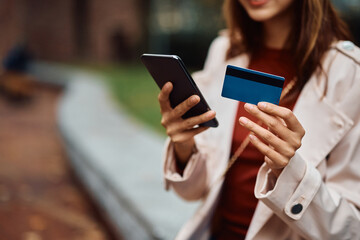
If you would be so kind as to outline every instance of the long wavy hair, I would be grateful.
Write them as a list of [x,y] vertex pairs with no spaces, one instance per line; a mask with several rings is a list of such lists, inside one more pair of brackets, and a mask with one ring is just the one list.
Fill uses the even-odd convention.
[[[333,42],[337,40],[347,40],[352,39],[348,26],[340,18],[329,0],[295,0],[293,4],[294,14],[293,27],[286,44],[290,49],[293,54],[297,80],[296,84],[288,96],[293,96],[302,89],[305,84],[319,66],[321,70],[321,62],[322,58]],[[227,60],[245,52],[251,55],[258,47],[263,45],[262,24],[251,19],[238,0],[225,0],[223,7],[223,11],[227,25],[230,41],[230,46],[227,52]]]

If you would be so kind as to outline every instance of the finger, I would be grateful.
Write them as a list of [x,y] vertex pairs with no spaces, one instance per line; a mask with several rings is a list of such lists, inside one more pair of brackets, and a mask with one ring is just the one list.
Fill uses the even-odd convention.
[[[282,148],[276,150],[280,152],[280,153],[291,158],[294,154],[295,149],[301,148],[300,147],[301,145],[301,140],[298,141],[296,137],[297,136],[293,136],[293,138],[290,138],[290,136],[287,140],[281,139],[287,144]],[[276,133],[269,128],[267,130],[274,134],[275,136],[280,137],[280,136],[276,134]],[[296,135],[292,131],[290,135]],[[270,146],[272,147],[271,144]],[[299,142],[300,144],[298,144]]]
[[172,109],[170,104],[169,97],[170,94],[173,88],[173,86],[171,82],[167,82],[163,87],[160,92],[158,96],[158,100],[160,105],[161,113],[169,111]]
[[[300,148],[301,144],[301,136],[298,134],[290,130],[283,119],[277,116],[273,116],[260,110],[257,106],[252,104],[246,103],[244,106],[245,110],[255,117],[257,118],[267,125],[270,131],[271,132],[278,137],[297,149]],[[285,154],[289,154],[289,149],[287,148],[283,150],[285,150]]]
[[284,126],[283,122],[279,120],[280,118],[270,115],[260,110],[257,106],[252,104],[247,103],[244,105],[244,109],[253,116],[259,119],[260,120],[269,127],[270,131],[276,135],[277,135],[282,139],[286,141],[288,141],[292,139],[291,129],[290,131],[286,126]]
[[283,169],[284,168],[281,168],[272,161],[272,160],[265,156],[264,159],[264,160],[266,163],[271,169],[274,174],[278,177],[279,177]]
[[192,138],[196,135],[200,133],[205,131],[206,130],[210,128],[208,127],[198,127],[196,128],[182,132],[178,134],[176,134],[172,136],[169,137],[171,137],[171,141],[175,143],[181,143],[187,141]]
[[267,144],[270,144],[274,146],[275,148],[279,146],[285,142],[279,138],[271,132],[270,131],[255,123],[249,119],[245,117],[240,117],[239,122],[239,123],[250,131],[254,133],[258,136],[262,138]]
[[289,129],[283,119],[277,116],[273,116],[266,113],[260,110],[257,106],[250,104],[246,103],[244,107],[247,112],[256,117],[268,126],[270,131],[288,144],[285,149],[278,149],[282,151],[281,153],[286,155],[287,156],[292,154],[292,148],[290,146],[294,147],[296,149],[300,148],[301,144],[301,137],[299,133],[294,132]]
[[288,128],[297,133],[298,133],[303,136],[306,133],[298,120],[291,110],[287,108],[278,106],[267,102],[261,102],[257,104],[260,110],[274,116],[277,116],[283,119],[284,119],[285,123],[287,124]]
[[258,139],[255,135],[251,134],[250,133],[249,137],[252,144],[266,157],[272,162],[268,161],[267,162],[270,166],[270,167],[275,169],[284,168],[288,163],[288,159],[280,154],[270,147]]
[[208,121],[214,118],[216,114],[214,111],[210,110],[210,111],[195,117],[188,118],[184,120],[181,119],[181,120],[174,122],[170,125],[167,128],[167,135],[170,135],[168,136],[181,132],[179,133],[184,132],[191,129],[194,129],[195,126]]
[[193,107],[200,102],[200,97],[196,95],[193,95],[178,105],[174,108],[171,114],[173,118],[179,118],[182,116],[189,110]]
[[276,151],[285,156],[289,157],[289,158],[293,156],[295,151],[293,147],[292,147],[286,142],[281,139],[275,135],[270,131],[262,127],[248,119],[242,116],[239,120],[240,124],[245,127],[249,130],[254,133],[262,139],[268,144],[272,146]]
[[209,110],[209,111],[198,116],[193,117],[185,119],[183,122],[182,126],[187,129],[192,129],[194,126],[199,125],[206,122],[211,120],[211,119],[215,118],[216,114],[216,112],[212,110]]

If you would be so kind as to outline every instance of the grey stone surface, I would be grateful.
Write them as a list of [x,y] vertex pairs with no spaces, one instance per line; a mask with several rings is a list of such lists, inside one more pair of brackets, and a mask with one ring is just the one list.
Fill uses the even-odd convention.
[[57,84],[66,86],[66,91],[60,103],[58,114],[58,121],[70,159],[76,171],[93,196],[126,239],[173,239],[181,226],[191,216],[198,204],[184,202],[172,193],[164,190],[161,174],[161,157],[163,149],[164,137],[156,134],[131,117],[119,106],[114,103],[100,77],[87,73],[76,71],[50,64],[38,63],[33,65],[33,74],[50,82],[54,78]]

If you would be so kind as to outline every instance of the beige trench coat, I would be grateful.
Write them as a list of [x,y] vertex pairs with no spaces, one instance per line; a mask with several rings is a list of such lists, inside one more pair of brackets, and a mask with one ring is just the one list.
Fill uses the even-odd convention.
[[[326,73],[316,72],[309,80],[302,91],[294,109],[294,113],[306,131],[301,146],[277,180],[264,162],[258,173],[254,193],[259,202],[250,225],[246,239],[322,239],[360,239],[360,71],[360,50],[349,41],[335,43],[324,58],[323,67]],[[172,144],[168,141],[165,149],[163,169],[166,189],[172,188],[179,196],[186,200],[201,200],[202,204],[191,219],[182,228],[175,239],[209,239],[209,224],[222,184],[221,176],[225,169],[229,158],[233,130],[238,102],[220,96],[227,63],[241,67],[248,67],[249,57],[245,54],[225,62],[225,54],[228,47],[228,38],[223,35],[214,40],[210,48],[204,68],[201,72],[194,74],[194,78],[212,108],[216,111],[220,126],[216,128],[212,128],[195,137],[197,150],[191,157],[182,177],[176,172]]]

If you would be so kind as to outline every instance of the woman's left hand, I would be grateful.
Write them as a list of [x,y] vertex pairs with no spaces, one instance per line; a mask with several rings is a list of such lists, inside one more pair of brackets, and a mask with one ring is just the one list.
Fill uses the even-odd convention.
[[268,126],[268,130],[245,117],[240,117],[239,121],[241,125],[251,131],[250,138],[251,143],[263,154],[265,155],[265,161],[272,170],[277,176],[281,173],[282,169],[287,166],[290,160],[295,154],[296,150],[300,148],[302,139],[305,134],[305,131],[300,123],[291,110],[289,109],[265,102],[260,102],[257,106],[252,104],[246,103],[244,107],[245,110]]

